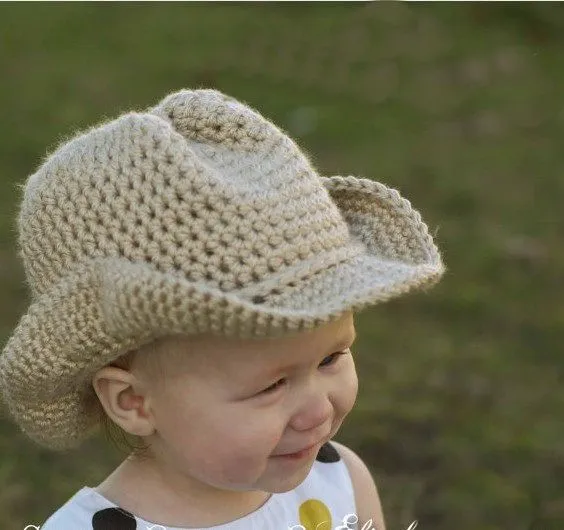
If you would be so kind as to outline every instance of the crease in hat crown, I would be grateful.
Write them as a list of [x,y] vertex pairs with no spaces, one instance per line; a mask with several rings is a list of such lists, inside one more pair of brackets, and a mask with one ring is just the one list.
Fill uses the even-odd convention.
[[[325,251],[345,246],[348,241],[347,227],[307,160],[294,143],[276,127],[249,108],[215,91],[204,91],[183,91],[169,96],[147,114],[127,114],[72,141],[56,152],[30,180],[20,214],[20,248],[30,286],[34,294],[41,294],[83,260],[103,256],[123,256],[134,262],[145,261],[160,270],[183,274],[190,281],[201,281],[225,291],[233,291],[286,267]],[[282,233],[277,229],[282,222],[286,225]]]
[[171,94],[145,112],[130,112],[81,134],[59,147],[26,182],[18,222],[20,251],[33,300],[0,357],[0,381],[3,397],[24,432],[41,444],[57,450],[78,445],[96,425],[98,415],[88,405],[98,405],[89,381],[94,371],[131,348],[167,333],[208,333],[245,337],[283,334],[313,328],[343,314],[437,282],[444,270],[440,254],[418,212],[396,191],[370,179],[319,176],[301,150],[282,130],[246,105],[215,90],[184,90]]

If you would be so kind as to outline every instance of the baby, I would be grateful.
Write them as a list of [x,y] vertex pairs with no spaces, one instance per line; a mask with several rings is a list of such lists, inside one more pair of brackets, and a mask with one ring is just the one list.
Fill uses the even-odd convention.
[[76,447],[105,423],[140,443],[108,477],[95,487],[83,486],[41,526],[41,530],[176,530],[200,528],[220,530],[385,530],[379,495],[367,466],[351,449],[332,440],[357,398],[357,378],[351,347],[355,339],[354,312],[407,292],[434,284],[444,271],[440,255],[419,214],[396,191],[370,179],[319,176],[303,152],[279,128],[246,105],[215,90],[184,90],[171,94],[146,112],[132,112],[82,133],[58,148],[26,182],[19,217],[19,247],[33,301],[0,355],[0,384],[5,405],[24,433],[40,445],[58,451]]

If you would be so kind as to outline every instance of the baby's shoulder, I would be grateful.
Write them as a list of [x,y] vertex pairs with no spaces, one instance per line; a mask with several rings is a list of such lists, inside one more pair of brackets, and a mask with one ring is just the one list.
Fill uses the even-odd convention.
[[359,528],[363,528],[370,520],[373,524],[368,528],[375,528],[379,530],[385,530],[385,526],[380,498],[375,482],[369,469],[360,457],[350,448],[336,441],[330,442],[344,462],[349,473],[352,482],[359,523]]

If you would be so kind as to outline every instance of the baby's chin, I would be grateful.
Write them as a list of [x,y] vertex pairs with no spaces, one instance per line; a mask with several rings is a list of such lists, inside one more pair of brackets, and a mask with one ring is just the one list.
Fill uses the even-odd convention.
[[307,478],[314,461],[310,461],[293,470],[283,470],[278,467],[271,469],[269,473],[261,478],[257,487],[266,492],[273,493],[284,493],[294,489],[302,483]]
[[300,477],[294,477],[291,479],[287,479],[275,481],[276,480],[269,481],[263,484],[261,482],[260,490],[266,492],[270,493],[275,494],[285,493],[294,489],[304,482],[307,475]]

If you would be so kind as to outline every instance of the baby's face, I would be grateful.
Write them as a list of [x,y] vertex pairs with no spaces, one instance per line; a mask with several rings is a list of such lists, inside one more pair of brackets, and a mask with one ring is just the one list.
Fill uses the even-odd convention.
[[[305,479],[321,445],[335,435],[345,417],[353,406],[357,393],[357,376],[350,348],[355,338],[353,315],[349,313],[342,318],[322,328],[288,338],[249,340],[231,340],[210,338],[185,347],[191,351],[185,363],[150,395],[150,406],[156,432],[151,438],[159,457],[169,466],[201,483],[223,489],[281,492],[291,490]],[[301,450],[314,444],[313,448],[298,457],[279,456]],[[181,348],[185,338],[176,343]]]

